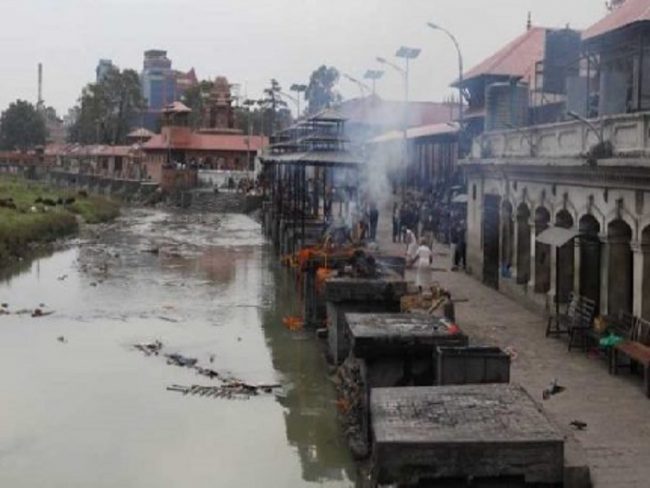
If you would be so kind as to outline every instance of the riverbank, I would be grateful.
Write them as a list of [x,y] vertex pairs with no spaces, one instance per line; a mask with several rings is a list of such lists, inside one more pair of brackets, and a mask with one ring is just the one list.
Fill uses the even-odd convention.
[[119,215],[119,204],[111,200],[82,192],[76,193],[61,190],[21,178],[8,176],[0,176],[0,268],[30,256],[36,251],[45,247],[57,240],[75,235],[78,231],[80,221],[93,224],[111,221]]

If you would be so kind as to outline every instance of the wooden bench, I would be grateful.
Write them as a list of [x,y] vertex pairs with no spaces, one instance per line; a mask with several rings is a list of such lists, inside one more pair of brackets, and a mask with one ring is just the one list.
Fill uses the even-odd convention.
[[639,364],[643,367],[644,391],[647,397],[650,398],[650,322],[644,319],[638,318],[631,330],[628,340],[622,342],[613,347],[610,359],[610,373],[617,374],[619,369],[622,365],[619,364],[619,356],[625,356],[630,360],[629,367],[631,371],[634,371],[635,365]]
[[583,351],[587,350],[589,343],[588,334],[593,328],[593,323],[596,312],[596,301],[579,295],[575,312],[575,317],[572,323],[569,324],[569,339],[568,350],[571,351],[573,347],[577,346],[581,347]]
[[565,313],[563,314],[549,316],[547,324],[546,337],[557,335],[568,334],[568,323],[574,320],[575,315],[575,311],[577,307],[578,296],[573,293],[569,294],[569,302]]
[[572,293],[571,293],[569,302],[566,313],[549,317],[546,332],[546,336],[567,334],[569,337],[569,351],[577,345],[580,345],[585,351],[588,345],[588,332],[594,329],[592,325],[596,310],[596,304],[594,300]]

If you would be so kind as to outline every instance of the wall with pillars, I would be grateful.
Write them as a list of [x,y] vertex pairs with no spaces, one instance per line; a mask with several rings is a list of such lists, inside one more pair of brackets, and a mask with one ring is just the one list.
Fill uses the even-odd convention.
[[494,239],[495,233],[485,233],[484,224],[486,197],[492,195],[500,198],[502,208],[496,245],[500,248],[498,289],[518,297],[526,296],[539,307],[548,310],[552,309],[556,295],[558,254],[554,250],[536,244],[536,236],[545,226],[580,227],[589,232],[590,237],[579,238],[560,249],[559,255],[560,301],[566,300],[569,291],[591,295],[600,302],[600,312],[616,314],[619,310],[630,311],[637,315],[650,319],[650,188],[634,188],[634,182],[618,181],[620,187],[597,184],[591,178],[578,182],[564,183],[549,169],[546,175],[541,167],[539,173],[528,179],[516,178],[504,171],[468,171],[468,188],[467,249],[468,271],[482,280],[485,268],[485,238]]

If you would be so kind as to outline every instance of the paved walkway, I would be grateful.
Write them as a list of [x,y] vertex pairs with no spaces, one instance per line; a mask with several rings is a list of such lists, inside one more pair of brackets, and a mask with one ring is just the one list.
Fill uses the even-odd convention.
[[[584,448],[595,486],[607,488],[650,488],[650,401],[642,392],[641,379],[622,370],[619,376],[609,376],[605,361],[578,352],[568,353],[566,339],[545,339],[545,320],[529,311],[513,300],[483,285],[479,281],[463,272],[433,272],[433,279],[449,290],[456,299],[465,298],[469,301],[456,304],[457,321],[473,344],[494,345],[513,348],[518,354],[511,367],[511,380],[524,386],[532,396],[540,401],[547,412],[560,426],[570,431],[569,423],[575,419],[588,423],[586,430],[575,433],[575,437]],[[404,254],[405,245],[392,244],[390,213],[385,211],[380,217],[378,237],[382,250]],[[450,261],[448,248],[438,244],[434,246],[434,268],[449,268]],[[542,402],[542,392],[555,377],[567,390]],[[407,276],[413,280],[412,271],[407,271]]]

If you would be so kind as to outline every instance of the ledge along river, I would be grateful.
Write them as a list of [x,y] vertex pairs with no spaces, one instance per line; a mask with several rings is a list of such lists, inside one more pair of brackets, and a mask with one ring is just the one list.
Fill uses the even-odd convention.
[[[310,331],[292,332],[283,327],[282,317],[299,313],[297,287],[263,238],[259,224],[244,215],[191,214],[129,209],[115,223],[90,230],[64,250],[33,262],[20,273],[0,281],[0,299],[9,313],[0,314],[0,487],[242,487],[353,486],[354,468],[337,426],[334,388],[330,383],[320,345]],[[220,385],[224,378],[254,385],[280,383],[282,387],[247,397],[215,398],[166,390],[170,385]],[[167,363],[166,353],[197,359],[197,366],[217,371],[218,379],[198,374],[197,369]],[[147,355],[132,346],[159,341],[164,345],[159,355]],[[44,316],[30,316],[39,307]]]

